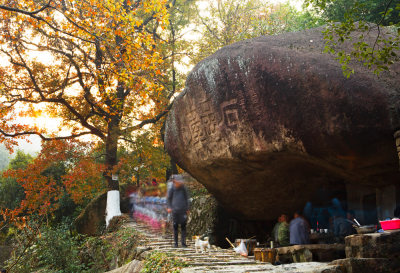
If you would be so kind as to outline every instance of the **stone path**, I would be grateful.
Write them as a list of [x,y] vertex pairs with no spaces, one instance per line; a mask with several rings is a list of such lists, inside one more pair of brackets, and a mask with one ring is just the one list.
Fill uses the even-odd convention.
[[217,248],[212,249],[209,253],[196,253],[193,241],[187,240],[188,248],[173,248],[173,241],[171,233],[165,238],[142,223],[130,222],[127,225],[135,229],[144,235],[144,239],[141,243],[141,248],[148,250],[156,250],[161,252],[170,253],[186,261],[189,267],[183,269],[181,273],[215,272],[236,272],[240,273],[249,272],[274,272],[278,273],[285,272],[313,272],[315,273],[322,272],[326,273],[337,272],[335,266],[329,266],[325,263],[303,263],[274,266],[268,263],[262,263],[253,259],[252,257],[246,258],[236,254],[232,250]]
[[215,248],[206,253],[196,253],[194,246],[194,242],[190,240],[187,241],[188,248],[174,248],[172,234],[168,234],[168,238],[165,238],[156,232],[151,230],[146,226],[142,224],[134,222],[127,224],[146,236],[146,240],[142,244],[143,247],[162,252],[168,252],[182,259],[191,267],[199,267],[211,265],[254,265],[258,263],[252,258],[246,258],[236,254],[231,250]]

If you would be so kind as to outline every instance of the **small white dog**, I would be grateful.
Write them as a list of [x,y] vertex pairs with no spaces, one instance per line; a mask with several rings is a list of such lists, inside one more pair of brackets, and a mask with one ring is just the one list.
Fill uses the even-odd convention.
[[208,252],[210,252],[211,248],[210,244],[209,243],[209,238],[207,237],[205,237],[203,241],[202,239],[201,241],[200,236],[193,236],[193,240],[195,241],[195,249],[197,254],[198,252],[198,248],[200,249],[202,253],[206,251],[208,248]]

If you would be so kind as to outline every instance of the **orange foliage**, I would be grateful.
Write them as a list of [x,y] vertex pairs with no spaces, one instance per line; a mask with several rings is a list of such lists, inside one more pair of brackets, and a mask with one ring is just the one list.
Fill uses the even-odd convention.
[[[160,79],[164,73],[160,68],[163,61],[160,51],[162,31],[168,23],[167,0],[87,0],[83,1],[61,0],[42,1],[23,0],[0,3],[0,58],[6,57],[8,61],[0,64],[0,143],[4,142],[10,149],[17,144],[16,139],[36,134],[49,143],[45,144],[42,152],[26,170],[9,171],[7,175],[15,178],[25,190],[26,198],[16,213],[35,213],[46,215],[57,209],[59,199],[64,191],[68,192],[76,203],[80,203],[91,197],[102,187],[101,171],[107,181],[109,190],[118,189],[118,182],[113,181],[110,174],[116,172],[118,161],[117,152],[120,139],[131,138],[134,132],[163,118],[169,109],[171,94],[167,93]],[[88,155],[88,148],[76,141],[50,141],[75,139],[89,134],[105,146],[105,166],[96,164]],[[50,134],[45,124],[36,125],[28,120],[39,115],[41,111],[51,117],[56,117],[62,121],[58,132]],[[64,162],[68,174],[60,180],[44,175],[44,171],[56,162]],[[42,60],[41,56],[51,56],[47,61]]]
[[[105,188],[102,179],[102,172],[103,168],[100,164],[96,164],[92,158],[87,153],[89,151],[89,146],[76,140],[72,141],[51,141],[45,143],[40,154],[25,169],[9,170],[2,175],[14,178],[24,188],[25,194],[25,198],[21,203],[19,207],[13,211],[2,210],[1,214],[7,219],[13,221],[20,215],[35,214],[42,216],[48,215],[55,211],[59,206],[58,202],[64,193],[64,189],[68,192],[75,203],[80,204],[87,200],[89,200]],[[45,173],[53,164],[63,164],[66,168],[67,175],[61,176],[61,181],[51,175]]]
[[[160,79],[165,73],[159,69],[163,61],[160,51],[162,29],[168,24],[167,0],[117,0],[113,1],[103,0],[74,1],[66,0],[40,1],[23,0],[19,1],[8,1],[6,5],[0,5],[0,17],[2,21],[0,32],[0,56],[8,58],[8,63],[0,64],[0,87],[2,97],[0,103],[0,141],[10,146],[15,145],[15,138],[22,138],[31,135],[39,135],[43,140],[76,138],[85,135],[91,135],[106,144],[106,170],[111,171],[116,164],[116,155],[118,143],[122,136],[131,136],[132,132],[147,124],[156,122],[164,116],[169,108],[170,94],[166,92]],[[36,117],[38,105],[48,116],[60,118],[62,122],[59,135],[49,135],[44,124],[39,127],[20,117]],[[32,58],[38,52],[44,56],[51,56],[49,61]]]
[[88,200],[92,199],[104,188],[104,184],[102,181],[102,174],[104,166],[100,164],[95,164],[92,159],[88,158],[82,158],[78,163],[68,174],[64,176],[64,184],[73,201],[77,204],[81,204]]

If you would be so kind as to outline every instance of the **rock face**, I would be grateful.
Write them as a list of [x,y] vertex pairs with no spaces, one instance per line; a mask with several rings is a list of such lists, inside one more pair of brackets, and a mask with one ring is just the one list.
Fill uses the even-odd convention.
[[332,56],[322,53],[324,42],[321,34],[322,28],[276,36],[262,37],[237,43],[223,48],[198,64],[188,76],[185,89],[177,98],[167,118],[165,137],[166,150],[176,162],[200,182],[215,196],[222,206],[243,219],[259,220],[274,219],[282,212],[290,213],[297,209],[302,209],[306,202],[322,203],[345,193],[347,184],[381,186],[399,182],[398,161],[393,133],[400,127],[398,112],[400,84],[399,65],[393,66],[393,71],[378,78],[359,66],[355,68],[356,74],[347,79],[343,76],[340,65]]
[[349,258],[345,259],[337,260],[328,265],[340,265],[338,272],[349,273],[356,273],[360,272],[367,273],[398,273],[398,267],[397,269],[393,267],[393,263],[390,260],[382,258]]
[[144,264],[144,262],[143,261],[133,260],[133,261],[121,267],[107,272],[112,273],[140,273],[143,268]]
[[105,213],[107,198],[107,193],[103,193],[91,201],[81,213],[75,220],[73,224],[75,230],[79,233],[84,234],[89,236],[93,236],[100,235],[101,231],[105,229]]
[[393,260],[398,262],[398,266],[400,266],[400,231],[380,233],[360,234],[348,236],[345,238],[346,250],[346,258],[385,258]]
[[216,200],[210,195],[200,196],[191,199],[191,207],[189,216],[188,220],[187,229],[188,237],[196,235],[201,235],[205,234],[209,237],[211,244],[215,244],[215,238],[212,237],[213,234],[208,234],[214,232],[218,215],[217,204]]

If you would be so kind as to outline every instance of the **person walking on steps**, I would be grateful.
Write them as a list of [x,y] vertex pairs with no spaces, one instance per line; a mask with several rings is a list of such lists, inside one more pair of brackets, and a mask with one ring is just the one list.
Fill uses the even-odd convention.
[[175,247],[178,247],[178,230],[179,224],[181,227],[181,241],[182,247],[187,247],[186,242],[186,229],[187,217],[189,210],[189,201],[187,189],[184,185],[183,175],[172,175],[173,186],[168,190],[167,201],[168,213],[172,213],[173,226],[174,232],[174,239]]

